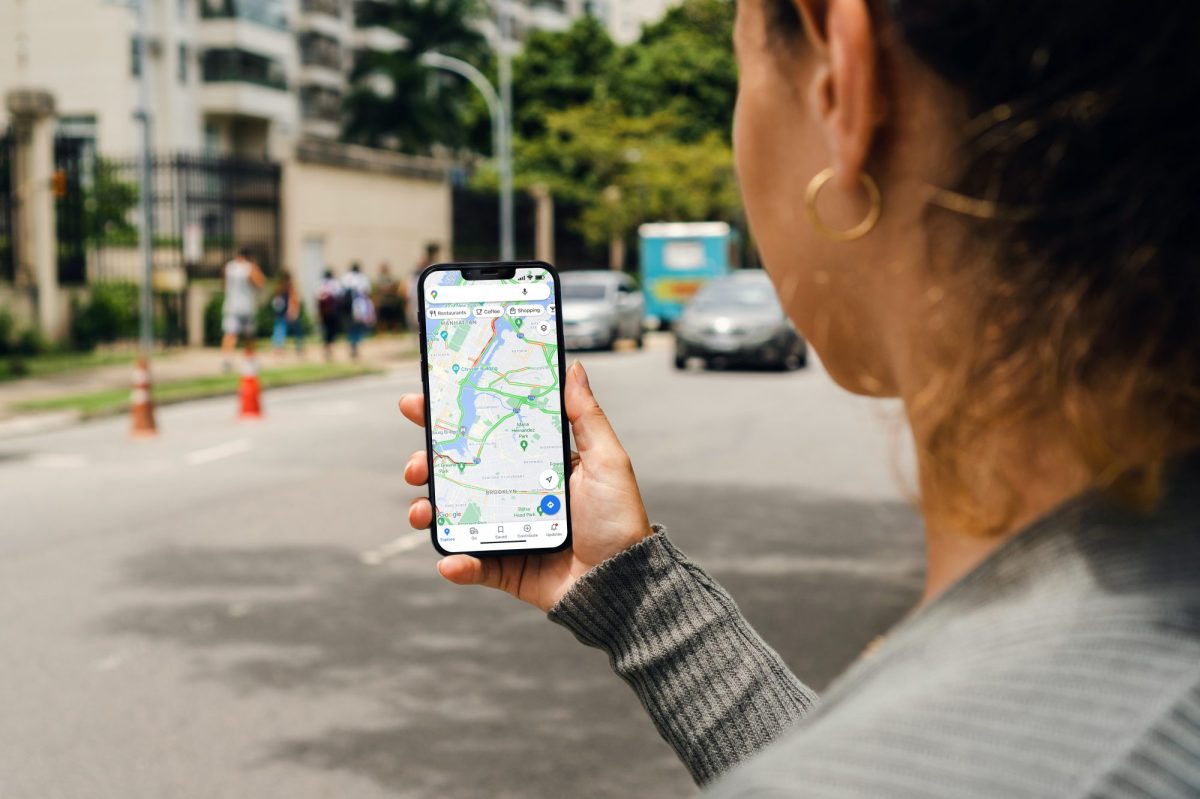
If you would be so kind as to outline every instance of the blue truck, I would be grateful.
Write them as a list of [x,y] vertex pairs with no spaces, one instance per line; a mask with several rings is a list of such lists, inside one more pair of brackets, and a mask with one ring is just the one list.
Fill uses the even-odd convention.
[[664,327],[673,324],[679,317],[685,304],[708,281],[728,273],[736,267],[737,233],[725,222],[691,222],[687,223],[651,223],[640,225],[639,232],[641,285],[646,305],[646,321],[649,327]]

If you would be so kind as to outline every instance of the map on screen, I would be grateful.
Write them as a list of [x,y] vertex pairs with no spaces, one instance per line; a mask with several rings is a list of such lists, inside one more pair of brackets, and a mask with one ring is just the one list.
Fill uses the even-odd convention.
[[434,508],[438,545],[450,552],[550,548],[560,545],[567,536],[563,427],[553,274],[541,268],[522,268],[509,280],[466,280],[459,270],[435,271],[423,283]]

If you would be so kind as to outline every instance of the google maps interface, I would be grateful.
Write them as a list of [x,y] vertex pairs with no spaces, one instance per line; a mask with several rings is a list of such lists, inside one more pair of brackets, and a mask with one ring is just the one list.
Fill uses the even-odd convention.
[[438,544],[447,551],[554,547],[564,542],[567,532],[564,487],[565,472],[554,292],[551,274],[542,268],[518,269],[511,280],[465,280],[458,270],[437,271],[426,277],[424,287],[435,510]]

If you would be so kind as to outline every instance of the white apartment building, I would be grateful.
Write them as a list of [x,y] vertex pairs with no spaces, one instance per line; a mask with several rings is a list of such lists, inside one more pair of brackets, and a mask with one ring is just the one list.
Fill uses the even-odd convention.
[[682,0],[592,0],[590,11],[604,21],[611,37],[620,45],[627,45],[637,40],[640,36],[643,26],[658,21],[672,7],[679,4]]

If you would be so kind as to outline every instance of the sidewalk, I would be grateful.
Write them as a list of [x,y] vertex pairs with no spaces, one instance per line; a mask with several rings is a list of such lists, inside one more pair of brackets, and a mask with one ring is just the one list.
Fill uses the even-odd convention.
[[[88,393],[132,389],[132,365],[112,365],[85,369],[48,376],[0,382],[0,438],[58,428],[79,421],[81,414],[76,411],[29,412],[20,408],[23,404]],[[155,385],[223,375],[223,357],[216,348],[189,348],[156,354],[152,364],[152,379]],[[415,361],[417,354],[416,338],[409,334],[390,334],[370,338],[361,344],[359,365],[380,370]],[[318,340],[309,341],[303,361],[290,348],[278,355],[268,348],[259,350],[260,369],[323,363],[323,351]],[[335,363],[350,364],[348,350],[344,342],[335,347]],[[234,373],[240,372],[243,357],[239,352],[234,361]]]

